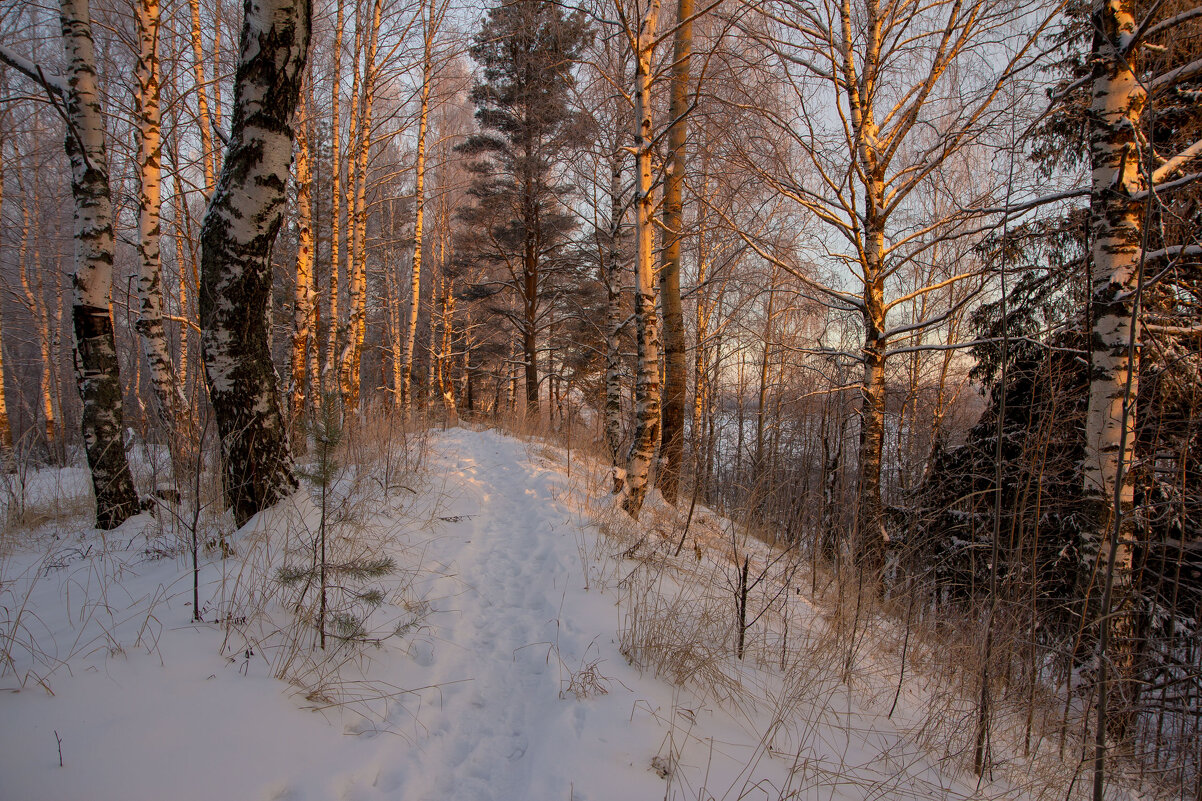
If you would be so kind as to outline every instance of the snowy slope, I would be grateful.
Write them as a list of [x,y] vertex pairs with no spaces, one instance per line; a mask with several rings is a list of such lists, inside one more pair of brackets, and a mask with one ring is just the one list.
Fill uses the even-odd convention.
[[[620,631],[630,626],[632,561],[601,537],[578,478],[518,439],[457,428],[435,438],[425,486],[401,514],[391,501],[375,507],[372,522],[401,566],[384,612],[409,623],[341,670],[341,680],[316,691],[278,681],[279,655],[248,648],[214,624],[190,624],[191,577],[183,557],[156,559],[146,550],[150,521],[144,517],[103,538],[94,532],[28,544],[0,564],[0,616],[14,661],[0,682],[0,800],[401,799],[416,801],[708,798],[916,798],[1019,797],[1019,792],[956,781],[880,714],[864,711],[826,669],[799,678],[729,661],[726,671],[745,691],[721,703],[627,663],[619,648]],[[237,558],[208,560],[201,576],[205,610],[228,609],[232,585],[244,579]],[[274,527],[312,524],[313,507],[302,499],[251,524],[269,535]],[[668,576],[656,584],[669,597],[682,588]],[[37,640],[37,649],[18,647],[22,639]]]

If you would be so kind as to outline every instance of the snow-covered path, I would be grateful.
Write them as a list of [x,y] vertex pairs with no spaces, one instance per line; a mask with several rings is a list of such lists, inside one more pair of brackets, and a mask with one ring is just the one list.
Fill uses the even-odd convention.
[[613,599],[583,591],[584,579],[572,514],[559,503],[555,493],[562,490],[563,474],[533,465],[522,442],[494,434],[452,431],[440,438],[431,473],[447,475],[451,503],[439,514],[443,525],[430,542],[426,563],[440,564],[439,575],[424,588],[434,610],[427,622],[433,637],[415,644],[415,664],[406,671],[407,686],[440,686],[423,694],[421,706],[406,705],[412,716],[414,742],[385,773],[381,784],[404,799],[608,799],[618,787],[644,784],[649,798],[662,793],[662,782],[651,769],[656,733],[649,726],[644,737],[630,737],[631,691],[618,684],[616,693],[582,700],[566,694],[561,659],[574,668],[586,654],[597,657],[600,639],[611,658],[601,672],[620,672],[632,681],[612,642],[615,614]]
[[[95,532],[80,532],[0,563],[0,619],[19,603],[30,609],[25,625],[50,651],[32,660],[54,695],[9,673],[0,680],[0,801],[122,801],[240,799],[253,801],[604,801],[608,799],[961,798],[974,796],[880,716],[860,710],[820,663],[813,677],[785,692],[779,672],[729,663],[748,693],[724,709],[629,665],[616,644],[631,598],[613,575],[629,576],[631,561],[607,561],[615,545],[600,541],[560,465],[538,454],[544,448],[493,432],[455,429],[433,436],[424,492],[390,499],[372,512],[371,525],[390,533],[398,564],[388,613],[408,626],[362,654],[362,674],[341,677],[352,684],[310,692],[273,679],[273,655],[221,646],[223,627],[191,624],[191,586],[184,560],[151,556],[141,530],[115,532],[102,542]],[[213,559],[203,567],[201,597],[207,610],[222,609],[240,560]],[[798,698],[774,713],[769,698],[792,695]],[[273,511],[275,527],[294,525],[297,517]],[[668,592],[681,586],[669,576],[658,586]]]

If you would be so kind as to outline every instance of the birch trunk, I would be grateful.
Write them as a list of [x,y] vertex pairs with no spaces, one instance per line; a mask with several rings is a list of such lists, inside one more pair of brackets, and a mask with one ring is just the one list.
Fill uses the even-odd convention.
[[620,333],[623,323],[620,304],[622,282],[621,226],[623,217],[621,151],[612,156],[610,183],[610,209],[607,250],[603,267],[603,282],[606,289],[607,305],[605,389],[605,435],[610,457],[613,492],[620,492],[624,484],[625,470],[622,464],[622,426]]
[[303,449],[305,444],[304,430],[301,424],[311,381],[307,371],[309,361],[308,356],[313,329],[315,306],[313,287],[315,252],[313,225],[311,156],[309,142],[309,104],[302,98],[296,126],[296,168],[298,237],[293,316],[293,328],[291,354],[289,417],[293,448]]
[[[394,268],[393,259],[386,259],[387,269],[385,296],[390,344],[389,350],[391,361],[393,406],[400,409],[403,378],[404,347],[402,331],[404,326],[398,289],[401,283],[401,276],[399,270]],[[390,217],[395,212],[390,212]]]
[[444,289],[441,304],[442,344],[440,350],[438,382],[448,425],[457,425],[457,412],[452,371],[452,351],[454,332],[454,310],[455,304],[453,279],[449,279]]
[[6,382],[3,361],[4,356],[3,333],[3,322],[0,318],[0,453],[7,454],[13,446],[12,434],[5,394],[5,388]]
[[358,410],[360,402],[362,349],[365,339],[366,317],[366,176],[371,139],[371,124],[376,74],[375,60],[382,7],[382,0],[375,0],[359,86],[360,96],[356,103],[357,116],[352,119],[355,133],[352,137],[353,160],[348,179],[352,189],[349,221],[351,238],[348,249],[349,307],[348,339],[343,345],[341,370],[344,411]]
[[881,478],[886,402],[885,369],[885,344],[881,335],[885,326],[884,295],[884,266],[881,259],[884,240],[883,226],[875,209],[881,196],[874,189],[883,189],[883,182],[869,180],[867,184],[868,227],[862,265],[864,273],[863,314],[864,335],[861,390],[859,476],[855,544],[858,563],[870,580],[878,581],[883,570],[889,538],[885,528]]
[[179,359],[178,382],[181,390],[187,398],[188,377],[192,374],[189,368],[189,329],[194,318],[190,315],[188,287],[190,277],[194,287],[199,284],[196,255],[192,248],[190,217],[183,193],[177,192],[172,195],[173,215],[173,235],[179,284],[178,304],[182,320],[179,331],[180,355]]
[[160,71],[158,53],[160,7],[158,0],[139,0],[135,8],[139,50],[136,68],[137,91],[135,95],[139,166],[139,318],[135,325],[141,339],[156,400],[157,417],[169,436],[172,451],[175,455],[193,436],[192,414],[181,389],[170,354],[163,317],[163,298],[161,278],[161,173],[162,153],[160,91]]
[[306,0],[261,0],[246,4],[230,136],[224,166],[202,226],[202,279],[200,302],[206,372],[225,463],[225,496],[239,527],[253,515],[297,489],[287,434],[277,395],[277,381],[269,347],[271,249],[284,215],[285,189],[294,140],[289,120],[298,102],[310,36],[311,4]]
[[[19,275],[25,305],[37,330],[41,370],[39,382],[39,397],[43,418],[43,431],[48,455],[55,459],[59,450],[59,438],[52,392],[52,372],[54,362],[51,355],[51,342],[50,321],[40,284],[35,288],[29,277],[29,245],[31,238],[30,208],[33,200],[26,196],[22,209],[22,234],[17,256]],[[31,261],[37,267],[40,263],[40,252],[35,241]]]
[[884,301],[885,251],[885,231],[888,215],[885,206],[887,156],[881,152],[880,131],[875,119],[876,85],[881,68],[882,27],[881,8],[876,0],[866,2],[865,39],[862,64],[856,63],[853,15],[849,0],[844,0],[839,9],[843,52],[840,65],[842,81],[851,117],[852,145],[855,150],[856,168],[863,190],[861,221],[863,233],[859,267],[863,284],[861,312],[865,336],[862,359],[860,450],[855,549],[860,566],[872,580],[878,580],[883,567],[888,536],[884,528],[881,471],[884,436],[885,393],[885,305]]
[[656,312],[656,296],[654,238],[654,210],[652,164],[653,139],[651,93],[655,31],[660,5],[659,0],[651,0],[639,27],[634,49],[636,58],[636,90],[635,99],[637,195],[636,199],[637,237],[635,317],[639,332],[638,371],[636,382],[636,425],[627,459],[624,507],[636,520],[646,496],[649,475],[659,437],[660,419],[659,333]]
[[696,299],[695,319],[694,382],[694,401],[692,406],[691,429],[690,435],[695,449],[703,449],[705,440],[701,434],[708,411],[709,400],[708,363],[708,348],[709,324],[711,312],[706,285],[709,267],[704,235],[704,225],[698,236],[697,259],[697,281],[699,289]]
[[671,163],[664,179],[664,235],[663,262],[660,273],[660,295],[663,312],[665,358],[661,465],[656,481],[666,500],[672,504],[676,500],[683,458],[685,408],[687,396],[687,359],[680,280],[684,176],[687,166],[686,152],[689,73],[692,45],[693,0],[679,0],[670,95],[668,145]]
[[123,445],[124,425],[122,395],[111,315],[109,309],[115,245],[107,160],[88,0],[61,0],[60,17],[67,67],[66,115],[70,123],[64,143],[71,167],[74,214],[75,262],[72,315],[76,355],[76,377],[82,403],[82,432],[96,500],[96,527],[112,530],[138,511],[139,505]]
[[412,412],[411,386],[415,341],[420,303],[420,289],[423,243],[424,209],[424,186],[429,99],[432,81],[432,53],[433,35],[429,26],[434,25],[432,13],[425,35],[422,82],[415,171],[414,253],[411,274],[411,295],[402,371],[401,401],[406,415]]
[[340,319],[339,314],[340,244],[344,226],[341,187],[341,144],[340,99],[341,54],[344,31],[344,13],[343,0],[337,0],[334,54],[334,71],[331,82],[331,174],[333,221],[330,246],[330,283],[328,295],[326,352],[322,370],[322,380],[323,392],[331,392],[337,377],[336,371],[339,348]]
[[[699,221],[697,240],[697,289],[695,303],[694,395],[690,435],[695,456],[694,463],[698,474],[693,480],[701,483],[704,492],[708,490],[712,461],[710,457],[710,432],[713,427],[711,404],[712,398],[709,357],[709,330],[714,305],[708,284],[710,268],[706,237],[707,219],[703,216]],[[708,158],[702,158],[700,184],[703,195],[708,193],[709,181]],[[700,209],[699,214],[704,215],[704,209]]]
[[199,0],[189,0],[191,28],[190,33],[193,61],[193,69],[197,101],[203,165],[205,193],[206,201],[212,194],[215,180],[216,166],[216,154],[212,140],[211,123],[208,100],[207,82],[204,69],[204,52],[200,14]]
[[[1116,678],[1112,688],[1120,715],[1107,715],[1102,699],[1100,715],[1115,734],[1120,736],[1134,691],[1136,621],[1134,575],[1134,528],[1130,513],[1134,498],[1130,467],[1134,454],[1139,332],[1132,329],[1141,258],[1143,202],[1135,198],[1143,189],[1138,139],[1146,94],[1136,75],[1137,53],[1127,47],[1135,38],[1136,24],[1131,0],[1095,0],[1092,13],[1093,45],[1092,104],[1089,118],[1092,177],[1090,216],[1091,238],[1091,374],[1083,464],[1084,494],[1098,548],[1099,577],[1113,564],[1112,583],[1100,613],[1104,618],[1101,647],[1104,661],[1107,636],[1115,643],[1108,660]],[[1119,513],[1117,536],[1112,538]],[[1105,685],[1105,667],[1099,680]]]
[[777,270],[774,265],[771,273],[766,310],[762,334],[762,349],[757,398],[756,429],[755,451],[752,466],[752,481],[757,485],[763,474],[765,466],[765,434],[767,419],[767,397],[770,380],[771,360],[771,349],[777,277]]

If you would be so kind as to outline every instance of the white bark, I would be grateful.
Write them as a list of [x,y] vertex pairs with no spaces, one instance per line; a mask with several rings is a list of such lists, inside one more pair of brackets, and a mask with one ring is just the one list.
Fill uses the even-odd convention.
[[655,34],[660,4],[658,0],[651,0],[639,23],[633,44],[636,65],[635,82],[636,236],[637,240],[635,312],[638,329],[638,373],[636,381],[636,424],[627,458],[623,506],[636,520],[647,493],[650,469],[655,457],[660,427],[660,380],[659,361],[660,341],[656,307],[657,287],[655,261],[654,210],[652,162],[653,134],[651,96]]
[[[1093,4],[1093,75],[1090,123],[1090,150],[1093,170],[1090,213],[1091,243],[1091,368],[1083,469],[1085,505],[1095,527],[1090,534],[1097,545],[1097,575],[1106,577],[1099,614],[1105,617],[1099,637],[1100,658],[1112,664],[1115,678],[1112,687],[1106,678],[1109,665],[1100,666],[1098,708],[1100,720],[1099,744],[1103,744],[1102,728],[1121,735],[1132,701],[1136,628],[1134,601],[1134,528],[1130,513],[1135,495],[1130,469],[1135,447],[1135,400],[1138,392],[1138,320],[1134,310],[1141,259],[1144,202],[1136,199],[1144,189],[1138,136],[1147,94],[1137,78],[1138,53],[1127,50],[1136,30],[1132,0],[1095,0]],[[1119,715],[1108,714],[1109,694],[1116,696]],[[1100,769],[1104,749],[1100,746],[1096,758]]]
[[72,313],[76,352],[76,375],[83,407],[82,429],[96,500],[96,521],[98,528],[114,528],[138,510],[138,502],[125,454],[122,394],[109,303],[115,246],[108,175],[108,166],[88,0],[61,0],[60,16],[67,67],[66,113],[70,124],[64,143],[71,165],[74,206],[75,260]]
[[141,339],[155,396],[158,419],[169,434],[173,450],[178,450],[182,439],[192,438],[191,412],[183,394],[170,354],[164,325],[161,274],[161,173],[162,151],[160,97],[160,72],[158,52],[160,7],[158,0],[138,0],[135,11],[139,50],[136,72],[135,112],[137,124],[139,183],[139,317],[136,327]]
[[188,0],[190,12],[190,37],[193,60],[192,65],[196,91],[199,129],[201,141],[205,194],[206,200],[211,196],[215,182],[216,166],[216,153],[213,145],[208,98],[208,87],[204,67],[204,50],[200,17],[199,0]]
[[[0,320],[0,454],[6,455],[12,447],[13,443],[5,393],[5,375],[3,363],[4,354],[2,318]],[[3,133],[0,129],[0,216],[2,216],[3,202],[4,168],[3,157]],[[0,117],[0,126],[7,122],[6,118]]]
[[225,494],[238,525],[296,489],[286,427],[280,407],[269,342],[272,246],[283,218],[285,191],[294,142],[290,120],[299,98],[310,34],[311,4],[308,0],[262,0],[245,6],[233,117],[224,165],[202,225],[202,279],[200,303],[206,373],[225,463]]
[[331,137],[332,169],[331,173],[333,220],[330,247],[331,256],[327,316],[327,342],[322,371],[323,392],[333,392],[338,377],[337,371],[341,326],[339,306],[339,290],[341,250],[341,241],[344,231],[343,199],[341,189],[341,162],[342,158],[340,108],[341,53],[344,31],[344,11],[343,0],[336,0],[336,18],[333,74],[331,80]]
[[410,307],[405,341],[401,391],[399,401],[403,404],[405,415],[412,413],[411,387],[415,341],[420,303],[421,272],[423,249],[424,207],[424,186],[426,163],[426,139],[431,86],[433,78],[432,57],[434,15],[431,10],[424,37],[423,67],[415,171],[415,191],[414,248],[411,275]]

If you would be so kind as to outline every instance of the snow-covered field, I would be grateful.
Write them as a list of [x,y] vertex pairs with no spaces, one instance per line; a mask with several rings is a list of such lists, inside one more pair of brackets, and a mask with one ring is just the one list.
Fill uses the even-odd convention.
[[[652,528],[631,546],[607,536],[617,514],[587,499],[578,462],[567,476],[562,452],[486,431],[455,429],[434,436],[421,483],[374,499],[361,524],[400,568],[380,582],[387,600],[367,620],[376,644],[361,645],[324,663],[313,650],[311,625],[293,620],[275,577],[290,534],[313,528],[316,511],[306,496],[262,516],[231,538],[236,554],[223,560],[215,549],[201,559],[200,597],[206,623],[193,623],[191,563],[146,515],[113,532],[65,532],[50,524],[25,530],[0,560],[0,640],[6,660],[0,686],[0,799],[16,801],[242,799],[363,799],[539,801],[543,799],[817,799],[1023,797],[1019,789],[965,779],[954,760],[938,760],[840,682],[838,665],[825,656],[802,666],[782,652],[783,671],[770,665],[774,639],[750,630],[757,659],[735,660],[726,642],[697,643],[702,665],[654,649],[677,633],[716,631],[730,638],[726,615],[712,621],[700,610],[704,599],[678,573],[653,569],[673,559],[723,571],[723,557],[708,553],[703,539],[679,556],[654,543],[670,536]],[[815,607],[792,591],[793,636],[803,638]],[[632,655],[660,653],[660,671],[627,661],[622,646]],[[696,679],[677,684],[659,677],[671,662]]]

